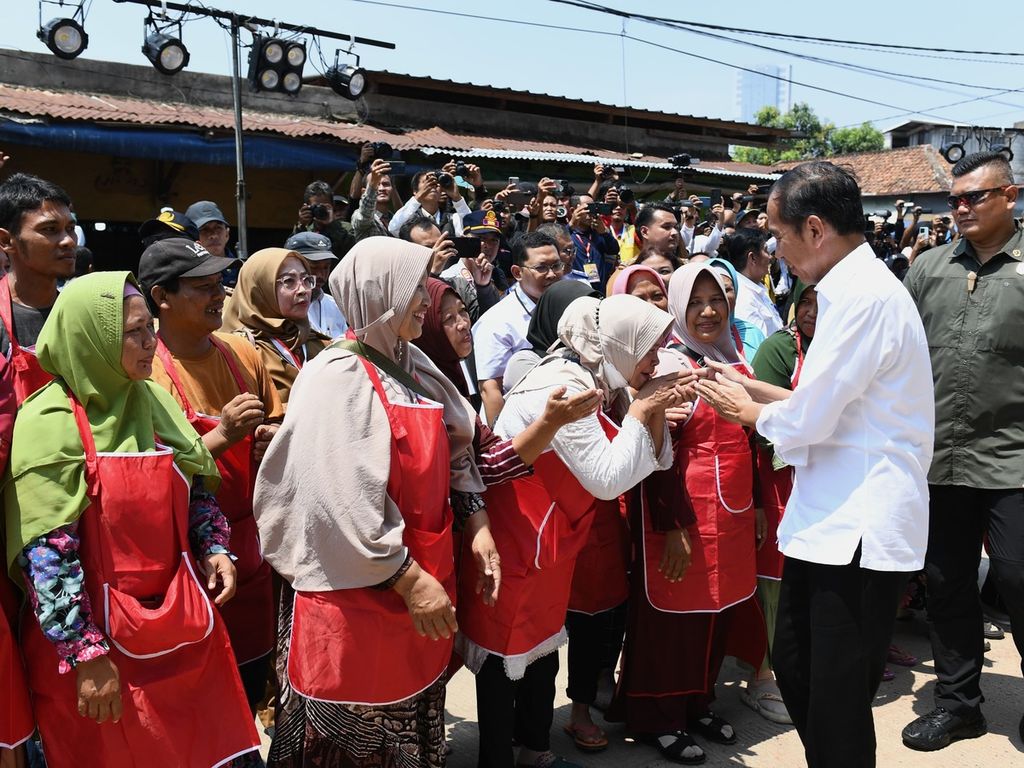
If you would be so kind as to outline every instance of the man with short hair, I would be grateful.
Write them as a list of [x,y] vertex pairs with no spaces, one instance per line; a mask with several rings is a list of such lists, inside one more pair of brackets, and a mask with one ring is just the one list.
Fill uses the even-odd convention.
[[74,277],[76,262],[75,222],[70,209],[71,202],[66,192],[55,184],[33,175],[17,173],[0,183],[0,248],[10,261],[11,271],[0,279],[0,352],[12,362],[8,367],[19,403],[50,380],[51,376],[40,367],[33,350],[38,336],[58,296],[58,282]]
[[[999,152],[981,152],[966,156],[953,166],[949,203],[962,238],[928,250],[913,261],[904,282],[920,313],[929,342],[936,404],[935,457],[930,469],[930,527],[925,565],[929,627],[937,681],[934,692],[935,708],[903,729],[903,744],[918,750],[940,750],[955,740],[980,736],[988,729],[982,712],[983,614],[976,581],[982,545],[986,547],[995,584],[1010,617],[1015,645],[1024,659],[1024,343],[1024,233],[1013,217],[1019,193],[1009,164]],[[1024,710],[1018,680],[1017,710]],[[1024,740],[1024,716],[1017,727]]]
[[159,319],[158,343],[151,378],[175,398],[216,460],[222,479],[216,498],[231,525],[230,553],[236,558],[237,590],[235,597],[222,611],[252,714],[265,688],[276,623],[271,570],[261,556],[253,512],[252,485],[254,473],[285,411],[259,353],[240,335],[215,333],[221,325],[225,293],[221,275],[237,263],[236,259],[211,254],[200,244],[174,237],[147,247],[140,259],[139,280],[153,315]]
[[502,383],[506,366],[514,353],[529,346],[526,336],[532,314],[541,295],[564,275],[564,264],[560,257],[557,241],[547,233],[531,232],[520,238],[514,246],[512,273],[517,282],[506,296],[476,322],[472,329],[478,381],[488,424],[493,424],[504,403]]
[[351,223],[356,241],[371,236],[393,236],[387,227],[391,216],[390,205],[393,188],[390,172],[391,168],[388,161],[376,158],[369,167],[369,173],[363,180],[364,185],[359,207],[353,214]]
[[791,391],[743,377],[728,366],[713,365],[722,378],[697,383],[700,396],[727,418],[752,428],[772,443],[777,457],[795,468],[795,485],[778,530],[779,550],[785,555],[772,660],[784,701],[803,744],[808,767],[875,766],[875,736],[871,707],[883,674],[896,615],[909,575],[923,566],[927,537],[927,471],[931,460],[935,418],[927,338],[911,297],[865,242],[860,189],[849,171],[822,160],[799,165],[777,180],[768,201],[769,220],[780,254],[807,283],[816,285],[819,306],[814,342],[806,354],[798,387]]
[[735,316],[757,328],[767,337],[785,326],[765,284],[765,279],[770,273],[773,257],[767,248],[769,233],[755,227],[741,227],[728,237],[720,252],[737,271],[739,283],[736,287],[736,297]]
[[340,261],[356,242],[352,234],[335,214],[333,189],[325,181],[313,181],[305,188],[303,197],[304,201],[298,212],[298,222],[293,230],[293,234],[306,231],[324,235],[330,239],[332,245],[331,250]]
[[317,280],[313,290],[308,312],[308,320],[313,330],[331,339],[341,338],[348,328],[347,321],[333,297],[326,293],[325,289],[332,269],[336,262],[335,254],[330,250],[331,242],[323,235],[310,232],[304,232],[291,236],[284,245],[287,250],[296,252],[303,256],[309,264],[309,272]]
[[679,220],[675,208],[667,204],[659,203],[645,206],[639,211],[635,226],[637,235],[640,241],[638,252],[651,249],[668,258],[678,258],[681,239],[679,227]]
[[[455,163],[448,163],[444,171],[452,180],[443,190],[439,183],[439,173],[434,171],[422,171],[414,175],[411,181],[413,195],[393,216],[388,226],[390,233],[397,236],[404,222],[417,215],[425,216],[433,220],[443,232],[447,227],[455,236],[462,236],[462,219],[471,213],[470,207],[462,196],[454,179]],[[454,207],[451,213],[446,210],[447,206],[442,206],[442,192]],[[466,168],[479,174],[479,169],[471,165]]]
[[580,202],[570,213],[569,232],[575,249],[575,253],[571,277],[581,282],[587,282],[603,296],[607,280],[618,264],[619,252],[619,243],[614,236],[609,233],[607,226],[601,217],[590,213],[589,208],[592,198],[581,196]]

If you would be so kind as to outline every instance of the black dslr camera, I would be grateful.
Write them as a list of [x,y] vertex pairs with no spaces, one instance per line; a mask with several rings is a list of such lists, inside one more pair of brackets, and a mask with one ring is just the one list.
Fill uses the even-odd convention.
[[394,149],[388,142],[371,142],[373,153],[371,161],[379,159],[386,160],[390,159],[394,154]]

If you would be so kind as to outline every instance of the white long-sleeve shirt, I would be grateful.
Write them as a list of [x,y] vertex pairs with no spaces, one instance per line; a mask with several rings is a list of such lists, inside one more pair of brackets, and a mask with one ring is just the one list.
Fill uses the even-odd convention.
[[[722,230],[716,225],[712,230],[704,246],[703,251],[712,255],[716,254],[722,237]],[[692,255],[693,250],[692,247],[695,228],[683,225],[680,230],[684,245]]]
[[860,567],[881,571],[914,571],[922,568],[928,535],[928,497],[927,474],[932,457],[934,430],[934,396],[929,351],[922,323],[909,294],[867,244],[862,244],[831,269],[817,285],[818,313],[813,345],[808,349],[799,385],[788,399],[766,405],[757,422],[757,431],[773,443],[777,455],[795,468],[795,486],[778,531],[779,547],[785,556],[822,564],[841,565],[850,563],[859,543],[862,547]]
[[768,293],[767,288],[762,284],[756,283],[748,278],[742,273],[738,273],[739,285],[736,286],[736,299],[735,316],[755,326],[767,337],[784,327],[782,320]]
[[[663,443],[657,453],[648,428],[631,416],[626,416],[620,430],[614,439],[609,441],[596,414],[561,427],[553,439],[550,447],[587,492],[599,499],[614,499],[640,482],[654,471],[672,467],[673,455],[669,430],[665,428]],[[553,386],[516,394],[507,400],[496,421],[495,433],[507,437],[514,436],[536,421],[544,411],[550,394],[557,387]],[[569,383],[567,398],[584,390]]]
[[[421,212],[422,205],[413,195],[393,216],[388,226],[388,230],[392,235],[397,236],[403,224]],[[470,214],[471,210],[464,198],[460,198],[452,203],[455,211],[452,216],[452,220],[455,236],[461,236],[463,232],[462,218]],[[442,220],[440,209],[431,216],[440,228]],[[424,216],[430,216],[424,212]]]

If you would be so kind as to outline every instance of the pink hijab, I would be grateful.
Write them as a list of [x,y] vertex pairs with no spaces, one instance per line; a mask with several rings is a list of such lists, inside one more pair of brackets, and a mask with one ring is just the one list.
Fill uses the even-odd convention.
[[653,268],[640,264],[636,264],[625,268],[616,277],[612,289],[612,295],[619,295],[629,293],[628,289],[631,276],[642,273],[651,277],[656,284],[667,294],[667,290],[662,277]]

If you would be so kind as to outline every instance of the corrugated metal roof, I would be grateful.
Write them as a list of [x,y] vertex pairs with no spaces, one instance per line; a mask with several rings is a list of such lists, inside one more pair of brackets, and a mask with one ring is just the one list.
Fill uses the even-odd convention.
[[[664,158],[646,156],[639,158],[609,149],[594,149],[549,142],[452,133],[440,127],[397,133],[366,125],[300,115],[244,110],[243,118],[246,133],[271,133],[295,138],[332,140],[358,145],[371,141],[385,141],[400,151],[417,150],[429,154],[449,154],[455,156],[501,159],[551,161],[591,165],[603,161],[625,166],[672,170]],[[73,121],[140,126],[186,126],[204,130],[231,131],[234,124],[234,115],[230,109],[107,95],[57,91],[0,84],[0,110],[14,117],[26,116],[61,121]],[[710,161],[691,167],[697,173],[770,180],[778,173],[770,168],[742,163]]]

